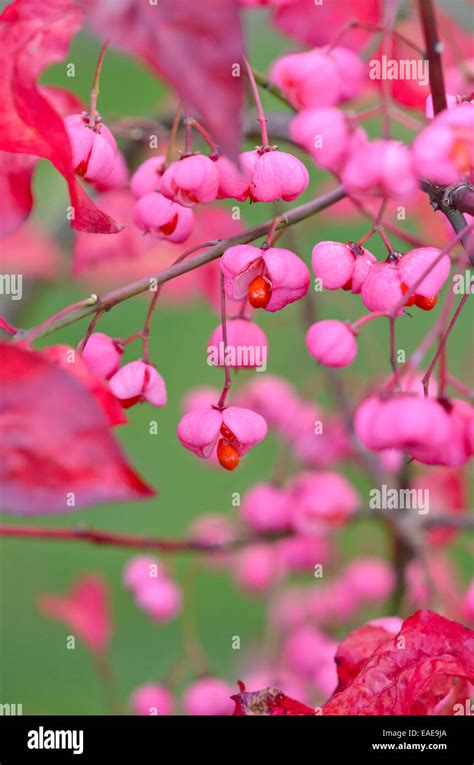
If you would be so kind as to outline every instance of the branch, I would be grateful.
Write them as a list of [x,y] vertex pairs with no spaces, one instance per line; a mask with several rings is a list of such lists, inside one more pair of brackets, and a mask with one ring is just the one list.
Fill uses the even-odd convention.
[[90,529],[84,527],[70,528],[44,528],[37,526],[0,525],[0,537],[57,541],[87,542],[92,544],[143,550],[154,550],[164,553],[177,553],[181,552],[198,553],[215,553],[233,550],[255,542],[268,541],[274,541],[285,535],[264,535],[253,537],[242,538],[219,544],[205,543],[190,539],[164,539],[160,538],[126,534]]
[[[158,286],[214,260],[221,256],[228,248],[237,244],[249,243],[267,234],[274,222],[274,217],[265,222],[242,233],[221,241],[191,258],[180,259],[172,265],[149,277],[138,280],[100,296],[94,295],[70,306],[29,330],[21,330],[15,334],[14,339],[31,340],[41,338],[75,322],[100,311],[107,311],[116,305],[130,298],[145,292],[149,289],[151,284]],[[342,186],[338,186],[329,192],[289,211],[277,225],[277,230],[294,225],[334,204],[346,196]]]
[[422,27],[425,41],[426,55],[429,65],[429,78],[432,97],[434,114],[437,114],[447,108],[447,104],[441,54],[443,45],[439,39],[435,14],[432,0],[419,0],[419,8]]

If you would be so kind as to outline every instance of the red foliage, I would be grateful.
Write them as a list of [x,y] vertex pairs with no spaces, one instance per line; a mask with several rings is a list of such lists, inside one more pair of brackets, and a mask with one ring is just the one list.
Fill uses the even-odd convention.
[[39,600],[39,608],[46,615],[61,621],[79,637],[91,650],[99,653],[104,651],[109,643],[111,632],[111,619],[109,611],[109,594],[106,586],[100,577],[93,575],[87,575],[77,580],[69,595],[64,596],[48,595],[41,596]]
[[336,692],[344,690],[357,676],[365,663],[379,646],[393,636],[386,630],[382,627],[368,624],[353,630],[339,646],[334,658],[337,666],[337,672],[339,681]]
[[[467,683],[474,683],[474,631],[428,610],[419,610],[405,620],[399,633],[394,637],[381,627],[366,626],[356,630],[340,645],[336,655],[340,683],[337,690],[321,710],[323,715],[406,715],[453,714],[453,704],[467,697]],[[288,697],[276,689],[268,688],[254,693],[243,692],[232,697],[236,704],[235,715],[314,715],[315,711]]]
[[433,712],[438,704],[454,690],[454,680],[474,682],[474,631],[428,610],[419,610],[405,620],[398,635],[380,643],[351,682],[346,685],[342,691],[336,692],[323,708],[323,715],[425,715]]
[[65,370],[76,378],[89,390],[101,407],[108,421],[111,426],[126,424],[127,418],[119,401],[111,392],[103,379],[91,373],[82,358],[70,345],[53,345],[45,348],[40,352],[48,361]]
[[[0,468],[0,492],[3,510],[20,514],[60,513],[73,508],[101,502],[137,499],[151,496],[155,493],[135,472],[127,462],[120,447],[111,434],[108,422],[103,410],[89,390],[72,375],[45,360],[42,355],[10,344],[0,343],[0,385],[2,392],[0,411],[0,450],[2,457]],[[74,503],[67,501],[73,493]]]
[[[326,0],[322,3],[316,3],[312,0],[294,0],[288,3],[283,3],[275,10],[275,24],[283,32],[303,43],[313,46],[321,46],[332,42],[350,19],[355,19],[360,22],[375,24],[382,24],[382,0],[353,0],[349,3],[341,0]],[[342,45],[358,50],[365,46],[373,33],[362,29],[354,28],[346,33],[341,40]]]
[[[79,184],[74,172],[70,145],[61,116],[52,104],[65,101],[64,97],[38,86],[37,78],[48,65],[64,59],[71,38],[80,27],[82,20],[82,13],[73,0],[51,0],[47,3],[38,4],[35,0],[16,0],[0,15],[0,117],[2,124],[0,139],[0,150],[45,158],[51,161],[67,180],[74,216],[71,227],[80,230],[102,233],[115,233],[121,229],[111,218],[97,208]],[[22,203],[20,208],[26,216],[31,205],[25,176],[22,180]]]
[[244,76],[233,76],[232,67],[236,64],[242,64],[243,41],[237,0],[201,0],[197,3],[186,0],[160,0],[156,4],[135,0],[118,3],[114,0],[82,0],[91,27],[101,38],[110,40],[113,44],[134,54],[177,90],[186,106],[197,110],[206,123],[212,135],[225,152],[236,156],[240,141],[240,124],[239,113],[243,98]]

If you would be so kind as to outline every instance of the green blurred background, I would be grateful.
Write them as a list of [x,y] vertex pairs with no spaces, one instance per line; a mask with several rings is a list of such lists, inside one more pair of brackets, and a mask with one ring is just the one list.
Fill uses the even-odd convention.
[[[121,583],[122,569],[133,552],[78,543],[3,540],[0,544],[0,608],[1,630],[0,657],[0,703],[21,703],[25,714],[104,714],[104,700],[87,650],[77,642],[75,651],[66,650],[66,628],[41,616],[36,605],[39,593],[64,593],[81,573],[100,572],[110,587],[114,627],[111,656],[123,709],[130,691],[143,682],[161,680],[183,653],[183,619],[159,627],[137,608]],[[222,385],[222,371],[207,367],[205,348],[218,317],[205,302],[177,308],[159,305],[152,324],[151,357],[167,382],[169,401],[166,409],[156,410],[144,405],[131,409],[129,425],[116,431],[134,467],[160,492],[153,501],[87,508],[68,515],[34,519],[43,526],[74,526],[78,524],[115,531],[171,537],[183,537],[191,521],[208,512],[234,517],[238,510],[232,507],[232,495],[269,476],[277,453],[277,441],[272,435],[243,461],[236,474],[212,469],[182,448],[175,435],[183,395],[194,385]],[[168,556],[167,563],[185,589],[187,603],[184,630],[196,630],[213,671],[232,682],[238,677],[246,653],[261,643],[265,620],[265,600],[244,596],[236,589],[226,571],[206,570],[195,556]],[[298,389],[324,406],[332,407],[332,399],[323,375],[305,352],[301,305],[293,305],[274,315],[259,313],[258,321],[268,334],[270,348],[268,373],[286,376]],[[160,107],[169,109],[170,99],[159,82],[133,60],[109,50],[103,68],[99,108],[105,122],[122,115],[151,115]],[[388,340],[386,323],[373,322],[362,331],[357,362],[344,376],[355,397],[373,376],[388,374]],[[68,278],[61,284],[34,286],[33,297],[14,320],[22,326],[32,326],[91,290]],[[66,59],[76,65],[76,78],[66,78],[64,64],[50,69],[42,81],[68,87],[87,100],[100,43],[81,32]],[[356,240],[368,229],[363,222],[346,227],[322,214],[297,227],[283,243],[295,248],[308,264],[312,246],[320,239]],[[42,161],[35,175],[35,218],[52,231],[57,228],[66,200],[65,184],[52,167]],[[387,536],[376,522],[362,521],[340,535],[337,571],[345,559],[358,555],[388,555]],[[292,48],[291,43],[271,31],[262,14],[254,14],[249,29],[250,57],[256,68],[264,71],[275,56]],[[472,313],[466,309],[449,343],[449,364],[453,374],[466,381],[471,370]],[[147,304],[136,298],[114,309],[100,322],[100,330],[121,338],[142,327]],[[354,318],[364,313],[358,297],[339,292],[313,296],[319,317]],[[400,321],[397,330],[398,347],[410,353],[432,324],[435,315],[417,312],[416,318]],[[251,225],[272,216],[273,210],[268,204],[242,207],[244,221]],[[87,325],[81,321],[46,340],[77,344]],[[465,545],[454,548],[463,580],[469,576],[470,565]],[[351,466],[346,470],[366,498],[369,485],[362,474]],[[305,199],[320,192],[324,176],[316,173]],[[149,419],[158,420],[158,436],[148,435]],[[232,635],[241,637],[241,652],[232,650]],[[384,256],[377,240],[371,240],[371,249],[380,257]],[[245,371],[236,376],[237,385],[251,378]],[[280,106],[267,96],[264,103],[273,110]],[[1,522],[17,522],[16,518],[2,514]],[[188,682],[193,674],[187,671],[180,682]],[[300,581],[313,582],[311,572]],[[344,625],[343,634],[354,625]]]

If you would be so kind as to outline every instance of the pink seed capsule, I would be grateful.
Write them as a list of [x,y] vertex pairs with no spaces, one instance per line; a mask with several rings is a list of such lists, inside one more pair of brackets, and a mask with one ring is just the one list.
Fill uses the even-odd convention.
[[312,263],[315,276],[321,280],[323,288],[331,290],[342,288],[349,282],[352,277],[355,265],[355,256],[347,244],[331,241],[323,241],[315,245],[312,252]]
[[249,189],[249,198],[254,202],[268,202],[280,200],[287,201],[293,201],[307,188],[309,181],[308,171],[303,163],[291,154],[273,149],[265,150],[256,149],[239,155],[244,172],[250,178]]
[[141,401],[146,401],[157,407],[165,406],[167,400],[166,387],[163,379],[154,366],[141,360],[137,360],[124,365],[114,374],[109,383],[110,390],[121,402],[123,407],[127,408]]
[[336,367],[344,367],[350,365],[354,359],[357,353],[357,344],[354,334],[349,327],[345,323],[335,320],[324,320],[315,323],[309,329],[306,335],[306,344],[310,354],[319,362],[325,366]]
[[100,332],[95,332],[89,338],[82,352],[82,357],[90,372],[100,377],[108,379],[118,370],[123,352],[114,341],[114,340],[105,334]]
[[230,697],[235,693],[235,687],[224,681],[215,677],[206,676],[197,680],[189,686],[184,693],[183,703],[186,714],[194,716],[211,715],[215,716],[228,715],[232,715],[235,705]]
[[194,224],[194,216],[192,211],[178,203],[164,197],[161,193],[151,192],[141,197],[136,203],[133,210],[133,216],[135,224],[144,231],[160,239],[164,239],[176,243],[184,242],[191,235]]
[[166,170],[161,178],[160,187],[161,193],[169,199],[179,203],[185,207],[192,207],[199,203],[204,204],[214,201],[217,196],[219,185],[219,175],[215,162],[208,157],[200,154],[185,156],[171,164]]
[[138,606],[142,609],[154,620],[161,622],[167,622],[173,619],[180,613],[182,605],[182,594],[180,588],[171,580],[167,578],[160,578],[155,580],[151,579],[141,585],[135,592],[135,599]]
[[155,191],[159,191],[161,177],[165,169],[166,157],[163,155],[158,155],[147,159],[136,169],[131,178],[130,183],[130,189],[134,197],[139,200],[144,195]]
[[138,687],[132,694],[130,698],[130,706],[134,715],[149,716],[168,716],[173,714],[174,706],[173,698],[170,692],[164,685],[160,685],[153,683],[149,683]]
[[66,117],[64,122],[71,144],[73,164],[78,175],[88,181],[104,181],[113,171],[118,149],[112,133],[105,125],[98,121],[93,128],[89,127],[87,115],[74,114]]

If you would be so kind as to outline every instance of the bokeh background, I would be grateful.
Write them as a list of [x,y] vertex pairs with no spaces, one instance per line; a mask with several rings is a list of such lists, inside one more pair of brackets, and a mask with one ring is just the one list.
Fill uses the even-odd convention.
[[[21,703],[25,714],[104,714],[107,709],[87,650],[77,642],[75,651],[66,650],[66,628],[41,616],[36,603],[40,593],[64,593],[78,576],[90,571],[101,574],[110,587],[114,629],[111,652],[122,710],[132,689],[147,681],[161,681],[184,652],[190,632],[198,636],[213,671],[233,683],[242,673],[246,654],[265,640],[265,599],[243,596],[225,571],[206,569],[195,555],[167,556],[167,563],[186,592],[185,617],[159,627],[136,607],[121,583],[122,569],[133,552],[79,543],[0,540],[0,703]],[[153,318],[150,356],[167,382],[169,402],[163,411],[143,405],[129,411],[129,425],[115,431],[133,465],[160,493],[151,501],[93,507],[65,515],[35,519],[40,525],[73,526],[80,524],[113,531],[173,537],[184,537],[191,522],[203,514],[218,513],[235,518],[239,511],[232,506],[232,494],[270,476],[279,447],[273,435],[251,452],[234,474],[213,469],[183,449],[175,436],[183,395],[196,385],[222,385],[222,372],[206,364],[207,339],[220,319],[206,301],[198,300],[176,307],[161,301]],[[67,196],[64,181],[47,162],[41,161],[35,174],[35,220],[52,233],[61,230],[63,276],[53,282],[25,279],[25,299],[16,308],[14,324],[29,327],[91,291],[91,283],[71,278],[71,236],[62,223]],[[268,373],[283,375],[311,400],[331,409],[334,405],[325,377],[305,351],[303,306],[296,304],[275,315],[262,312],[256,317],[270,339]],[[105,123],[121,117],[171,114],[175,101],[156,78],[132,60],[112,50],[107,53],[102,75],[99,108]],[[371,379],[388,374],[388,329],[385,322],[373,322],[362,330],[358,358],[350,371],[342,372],[355,401]],[[324,213],[297,227],[279,241],[296,250],[309,264],[312,245],[320,239],[357,240],[368,228],[362,220],[354,224]],[[356,554],[390,557],[391,549],[384,529],[376,520],[360,520],[341,533],[336,544],[335,571]],[[67,78],[63,64],[49,69],[42,81],[72,89],[86,102],[100,45],[83,32],[74,41],[67,61],[75,63],[75,78]],[[270,61],[294,46],[270,27],[264,13],[255,12],[248,18],[249,57],[256,68],[265,71]],[[472,312],[468,305],[449,341],[448,359],[452,373],[465,381],[472,377]],[[100,330],[117,337],[127,336],[142,327],[147,304],[139,297],[117,307],[101,320]],[[311,295],[319,318],[355,318],[364,312],[358,296],[340,292]],[[416,318],[400,321],[397,330],[398,347],[410,353],[434,321],[434,314],[417,313]],[[276,212],[270,205],[241,205],[243,222],[253,226]],[[82,321],[39,343],[78,343],[87,325]],[[472,573],[469,548],[464,542],[454,544],[453,553],[464,583]],[[370,481],[351,465],[343,468],[367,499]],[[315,172],[307,199],[328,187],[328,177]],[[158,436],[148,435],[149,419],[158,421]],[[253,375],[243,371],[234,377],[237,386]],[[241,651],[232,650],[233,635],[241,637]],[[376,256],[384,253],[375,239],[370,244]],[[267,96],[263,102],[273,110],[281,107]],[[181,676],[181,685],[193,679],[190,670]],[[371,616],[391,614],[388,604]],[[345,635],[356,624],[350,621],[340,632]],[[1,522],[18,521],[2,512]],[[375,120],[369,128],[375,134],[379,126]],[[311,572],[300,579],[311,583]],[[161,267],[158,249],[155,269]]]

